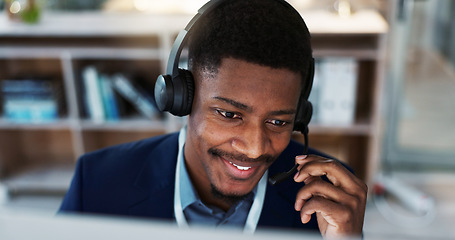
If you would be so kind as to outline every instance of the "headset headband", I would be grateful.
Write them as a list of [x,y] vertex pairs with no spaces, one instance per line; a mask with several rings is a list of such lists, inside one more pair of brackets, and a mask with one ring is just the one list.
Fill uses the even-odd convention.
[[197,21],[205,12],[209,12],[223,2],[225,0],[211,0],[199,9],[198,12],[191,20],[184,29],[180,31],[172,47],[168,61],[167,68],[167,74],[173,77],[178,76],[178,69],[180,56],[183,49],[187,40],[187,35],[193,26]]

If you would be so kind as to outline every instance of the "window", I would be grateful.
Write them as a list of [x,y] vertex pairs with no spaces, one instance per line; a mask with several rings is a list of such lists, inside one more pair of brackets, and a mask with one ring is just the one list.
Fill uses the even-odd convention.
[[[455,6],[455,2],[447,0],[439,1],[401,1],[393,2],[394,6],[390,20],[391,31],[389,41],[387,83],[386,92],[388,101],[385,115],[387,119],[383,156],[387,163],[397,166],[403,166],[420,168],[449,167],[455,167]],[[404,3],[401,7],[398,2]]]

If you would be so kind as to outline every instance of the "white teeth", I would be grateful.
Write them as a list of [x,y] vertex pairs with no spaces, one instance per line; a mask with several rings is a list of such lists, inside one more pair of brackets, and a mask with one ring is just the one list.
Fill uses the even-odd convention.
[[236,167],[240,170],[241,170],[245,171],[250,169],[252,167],[245,167],[237,165],[231,162],[228,162],[231,164]]

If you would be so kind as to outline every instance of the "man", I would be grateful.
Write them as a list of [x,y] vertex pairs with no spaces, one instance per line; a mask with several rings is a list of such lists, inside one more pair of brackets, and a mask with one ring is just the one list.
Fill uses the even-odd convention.
[[[197,21],[191,30],[189,49],[189,65],[194,83],[194,93],[186,127],[176,133],[112,147],[84,155],[80,158],[72,184],[62,204],[60,212],[81,212],[167,219],[176,222],[181,226],[201,224],[215,226],[231,226],[253,231],[258,227],[269,227],[311,229],[319,229],[324,238],[359,235],[362,231],[367,189],[365,184],[357,178],[339,162],[312,149],[305,155],[300,155],[305,147],[290,140],[297,109],[302,93],[306,90],[312,55],[308,30],[298,14],[278,0],[230,0],[223,1]],[[274,186],[267,184],[267,177],[289,169],[296,163],[300,165],[294,178]]]

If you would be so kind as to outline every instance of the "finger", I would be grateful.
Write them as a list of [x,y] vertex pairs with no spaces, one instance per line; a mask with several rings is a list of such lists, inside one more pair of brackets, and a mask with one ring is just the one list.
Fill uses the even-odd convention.
[[317,213],[324,218],[325,221],[330,225],[334,227],[339,227],[337,226],[345,225],[351,219],[353,215],[351,210],[347,207],[343,205],[338,204],[330,200],[320,197],[314,197],[310,200],[300,209],[301,213],[301,219],[302,223],[307,223],[311,217],[312,214]]
[[298,161],[303,163],[301,164],[299,172],[295,176],[294,180],[297,182],[304,182],[307,178],[317,176],[326,176],[333,185],[340,187],[351,193],[355,193],[361,191],[367,191],[366,184],[356,177],[339,162],[335,160],[322,158],[317,156],[309,156],[304,159]]
[[314,181],[318,181],[323,180],[321,177],[317,176],[311,176],[307,178],[304,180],[305,185],[306,185]]
[[319,158],[323,158],[321,157],[316,158],[313,156],[309,158],[308,159],[308,155],[299,155],[295,157],[295,163],[298,164],[297,172],[294,178],[296,178],[299,174],[300,170],[303,168],[304,164],[305,164],[311,161],[314,161]]
[[325,232],[327,235],[329,230],[333,234],[343,234],[356,235],[362,233],[363,223],[363,216],[359,216],[353,210],[346,206],[339,204],[327,199],[320,197],[312,197],[301,209],[301,219],[302,223],[306,223],[310,220],[307,219],[314,213],[317,213],[317,218],[319,227],[324,226],[325,230],[321,229],[321,233]]
[[299,155],[295,157],[295,160],[297,164],[302,164],[307,161],[304,160],[309,156],[307,155]]
[[[333,174],[331,175],[343,175],[350,171],[347,171],[344,167],[340,168],[338,161],[317,156],[311,155],[313,156],[308,156],[304,158],[296,158],[296,161],[299,165],[299,176],[297,176],[295,180],[299,182],[303,181],[307,178],[313,176],[327,176],[330,170]],[[335,178],[333,182],[337,186],[337,181]],[[305,168],[305,171],[301,171]]]
[[349,194],[329,183],[325,181],[318,177],[318,179],[315,179],[308,183],[298,191],[296,198],[295,207],[297,211],[301,209],[305,203],[307,201],[313,197],[322,197],[341,204],[349,206],[352,209],[357,209],[360,202],[357,198]]
[[308,223],[311,219],[311,214],[302,214],[301,212],[301,222],[304,224]]
[[295,157],[295,162],[298,166],[297,168],[297,172],[294,177],[295,179],[299,174],[300,170],[302,169],[304,164],[308,162],[306,159],[307,159],[308,155],[299,155]]
[[295,163],[299,165],[297,169],[298,171],[304,166],[302,165],[308,161],[305,161],[305,159],[309,156],[307,155],[299,155],[295,157]]
[[[296,164],[300,164],[299,165],[298,171],[302,169],[304,164],[311,162],[329,163],[333,163],[339,167],[347,173],[352,174],[350,175],[354,176],[347,168],[342,165],[339,161],[322,157],[323,156],[311,155],[299,155],[295,157]],[[360,182],[358,183],[363,183],[363,181],[359,179],[355,178]]]
[[[296,211],[299,211],[301,207],[305,202],[305,201],[309,199],[301,198],[296,197],[295,207]],[[305,186],[310,183],[314,181],[323,180],[319,177],[310,177],[305,180]]]

